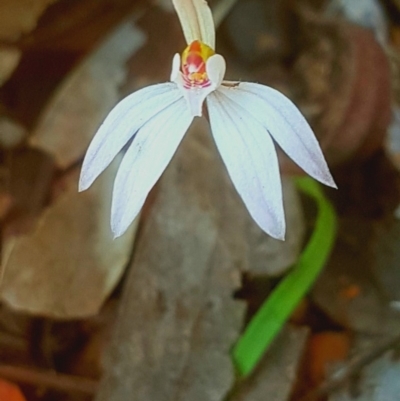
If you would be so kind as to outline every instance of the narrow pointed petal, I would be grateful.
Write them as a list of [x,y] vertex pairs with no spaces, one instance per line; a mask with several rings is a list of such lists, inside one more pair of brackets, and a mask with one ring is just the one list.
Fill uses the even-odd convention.
[[131,145],[127,151],[119,168],[114,185],[111,216],[111,226],[115,237],[122,235],[137,215],[142,207],[149,192],[167,166],[189,126],[193,118],[188,111],[184,99],[182,98],[159,113],[140,129]]
[[252,83],[242,83],[232,88],[222,86],[219,90],[231,100],[241,105],[256,119],[265,127],[279,145],[291,159],[295,162],[308,174],[319,181],[329,186],[337,188],[332,177],[318,142],[311,128],[306,120],[297,107],[285,96],[278,91],[269,87],[263,85]]
[[147,121],[179,99],[182,95],[174,83],[165,83],[147,87],[135,92],[119,102],[109,114],[95,135],[88,149],[83,162],[78,190],[82,191],[88,188],[93,182],[110,163],[123,147]]
[[284,239],[285,229],[285,223],[282,199],[282,191],[277,156],[273,142],[263,126],[245,110],[225,96],[218,90],[210,95],[207,99],[207,103],[212,131],[215,141],[233,183],[253,218],[264,231],[275,238]]
[[214,23],[211,11],[206,1],[204,0],[173,0],[173,3],[179,18],[187,44],[191,44],[194,40],[198,40],[208,45],[213,49],[215,49],[215,30]]

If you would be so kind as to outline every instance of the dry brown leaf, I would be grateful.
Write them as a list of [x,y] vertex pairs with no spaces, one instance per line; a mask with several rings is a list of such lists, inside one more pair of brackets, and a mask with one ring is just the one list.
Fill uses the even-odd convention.
[[[106,359],[106,370],[97,401],[125,401],[134,391],[138,400],[222,400],[231,387],[234,379],[232,361],[229,353],[233,343],[238,337],[244,318],[244,306],[233,298],[234,291],[239,288],[240,273],[254,265],[268,269],[265,253],[273,254],[276,249],[268,240],[268,235],[250,237],[249,232],[256,233],[255,225],[233,186],[212,141],[207,121],[198,119],[189,130],[172,162],[163,175],[157,187],[155,200],[143,223],[132,266],[129,271],[114,338]],[[304,347],[305,337],[294,334],[293,347],[289,347],[279,374],[287,368],[287,364],[297,365]],[[288,387],[294,383],[295,373],[280,381],[276,393],[280,400],[287,399]],[[268,367],[269,386],[277,379]],[[256,393],[265,395],[265,387],[260,386]],[[252,247],[257,245],[262,251],[252,253]]]
[[74,172],[66,181],[67,188],[42,215],[34,232],[23,236],[6,239],[3,263],[5,268],[4,280],[2,286],[1,298],[12,308],[36,314],[60,318],[77,318],[96,314],[104,301],[120,278],[130,256],[136,224],[132,225],[130,229],[123,237],[113,240],[109,222],[111,201],[112,185],[118,165],[117,159],[89,190],[83,193],[77,193],[78,170]]
[[246,222],[250,217],[228,177],[213,143],[205,120],[197,119],[185,137],[172,162],[163,175],[156,189],[154,201],[143,223],[135,252],[135,257],[129,270],[114,337],[106,356],[106,368],[96,401],[126,401],[134,392],[136,400],[222,400],[233,384],[234,371],[229,353],[234,341],[238,338],[244,319],[244,303],[233,298],[233,292],[240,286],[240,270],[248,259],[245,250],[246,235],[243,229]]
[[189,130],[176,155],[159,182],[154,202],[143,224],[125,287],[113,341],[106,357],[106,370],[96,401],[118,401],[129,400],[134,393],[136,400],[208,400],[221,400],[232,386],[234,379],[234,370],[229,352],[242,327],[245,310],[243,303],[233,298],[233,292],[240,286],[240,269],[247,261],[247,254],[243,251],[246,240],[244,225],[250,217],[229,179],[210,137],[205,120],[198,119]]

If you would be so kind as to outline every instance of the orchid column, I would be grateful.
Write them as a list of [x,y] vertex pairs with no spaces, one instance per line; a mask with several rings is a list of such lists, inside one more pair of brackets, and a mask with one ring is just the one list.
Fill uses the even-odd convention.
[[285,225],[280,175],[274,141],[307,173],[324,184],[336,187],[318,143],[308,123],[294,104],[278,91],[260,84],[224,81],[225,61],[223,57],[215,53],[215,30],[211,12],[205,0],[173,0],[188,45],[181,55],[175,54],[172,64],[171,82],[150,86],[140,90],[123,99],[109,114],[92,140],[83,163],[79,187],[80,191],[87,189],[120,151],[129,140],[133,140],[121,163],[114,184],[111,217],[111,227],[115,237],[122,235],[140,211],[148,194],[167,166],[194,118],[202,116],[203,108],[207,107],[213,137],[234,185],[252,217],[265,232],[278,239],[284,239]]

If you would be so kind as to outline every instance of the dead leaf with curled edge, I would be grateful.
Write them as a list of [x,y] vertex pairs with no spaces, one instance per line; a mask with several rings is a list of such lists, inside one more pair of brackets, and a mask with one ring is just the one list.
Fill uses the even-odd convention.
[[130,257],[136,225],[132,225],[128,232],[114,241],[109,223],[113,180],[119,163],[117,159],[88,191],[77,193],[78,168],[66,178],[65,184],[66,190],[44,211],[32,233],[16,237],[9,237],[5,239],[3,263],[5,271],[1,291],[1,300],[14,309],[55,318],[80,318],[96,314],[120,278]]

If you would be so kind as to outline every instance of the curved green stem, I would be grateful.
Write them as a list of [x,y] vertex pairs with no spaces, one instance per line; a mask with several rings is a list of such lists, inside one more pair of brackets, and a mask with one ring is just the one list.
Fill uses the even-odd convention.
[[302,254],[293,269],[279,284],[273,291],[254,316],[233,349],[233,359],[240,376],[246,376],[250,374],[293,311],[300,301],[309,290],[326,263],[335,241],[337,228],[337,221],[333,207],[324,195],[318,183],[308,177],[296,179],[296,185],[301,191],[315,200],[318,210],[315,228]]

